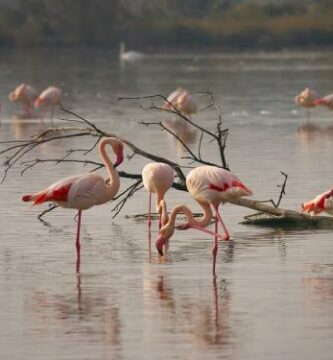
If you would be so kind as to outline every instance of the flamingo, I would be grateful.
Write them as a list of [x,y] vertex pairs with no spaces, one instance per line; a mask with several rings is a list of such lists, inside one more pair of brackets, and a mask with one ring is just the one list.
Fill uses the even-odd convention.
[[329,94],[321,98],[315,100],[315,105],[319,105],[326,106],[328,109],[333,110],[333,93],[331,94]]
[[[77,259],[77,272],[79,272],[80,254],[80,237],[81,217],[82,211],[90,208],[93,206],[103,204],[113,199],[119,190],[120,184],[119,175],[115,168],[123,161],[123,145],[119,140],[109,137],[103,139],[100,143],[99,148],[99,152],[102,160],[106,167],[111,182],[107,184],[102,176],[94,173],[89,173],[68,177],[60,180],[48,187],[36,193],[22,196],[22,201],[27,202],[33,201],[33,205],[39,205],[45,202],[52,202],[62,207],[74,209],[78,210],[78,218],[76,239]],[[106,145],[110,145],[117,157],[114,166],[106,152]]]
[[16,87],[14,91],[9,94],[9,100],[13,102],[21,102],[23,106],[23,116],[28,118],[33,116],[33,103],[37,97],[37,93],[35,89],[29,85],[24,83],[22,83]]
[[53,114],[55,106],[60,104],[61,96],[62,96],[61,91],[58,87],[50,86],[41,93],[38,97],[35,102],[35,107],[38,108],[42,106],[44,107],[44,111],[42,113],[41,119],[43,119],[45,114],[47,110],[50,110],[51,114],[51,119],[53,118]]
[[186,90],[180,87],[181,88],[178,88],[169,95],[166,102],[164,103],[163,108],[164,109],[170,110],[174,110],[174,107],[179,111],[184,114],[188,116],[192,114],[197,113],[197,103],[193,96]]
[[143,168],[142,173],[143,184],[145,188],[149,193],[149,200],[148,223],[149,231],[151,227],[151,201],[152,193],[156,193],[156,205],[160,216],[159,219],[159,229],[163,225],[168,221],[168,217],[166,212],[162,213],[158,206],[161,200],[164,199],[165,194],[170,187],[172,186],[174,177],[174,170],[170,165],[163,163],[157,162],[149,163]]
[[312,215],[316,215],[322,212],[325,212],[333,215],[333,188],[317,196],[312,200],[308,202],[301,205],[303,212],[308,213]]
[[120,61],[127,61],[132,62],[139,61],[144,59],[144,54],[141,53],[136,51],[125,51],[125,43],[121,41],[120,46],[119,57]]
[[317,105],[316,101],[320,98],[319,97],[316,92],[307,88],[306,87],[303,91],[294,98],[295,103],[300,106],[305,107],[307,112],[307,120],[309,120],[310,114],[309,112],[309,108],[313,108]]
[[[199,220],[195,220],[182,205],[181,210],[176,208],[175,212],[183,211],[188,213],[187,218],[187,223],[178,228],[195,228],[204,231],[203,227],[208,225],[212,216],[211,209],[209,213],[208,208],[212,207],[214,209],[216,216],[214,235],[214,245],[212,250],[213,258],[213,273],[215,277],[216,257],[218,246],[218,223],[220,223],[224,231],[223,239],[228,240],[230,236],[226,227],[218,210],[219,205],[239,197],[252,195],[252,191],[245,186],[237,177],[227,170],[213,166],[205,165],[191,170],[186,179],[187,188],[192,197],[204,208],[204,216]],[[170,221],[161,229],[156,244],[157,249],[160,255],[163,255],[163,246],[173,234],[174,220],[174,215],[172,210],[170,217]]]

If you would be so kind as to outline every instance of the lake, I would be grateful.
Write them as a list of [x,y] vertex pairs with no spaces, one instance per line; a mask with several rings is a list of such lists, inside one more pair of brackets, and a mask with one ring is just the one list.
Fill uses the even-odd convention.
[[[75,271],[75,210],[57,209],[43,216],[46,223],[38,222],[37,215],[49,206],[33,207],[21,201],[22,195],[38,191],[62,177],[89,171],[93,167],[74,163],[41,163],[21,174],[24,165],[19,161],[9,172],[0,189],[1,202],[0,213],[0,340],[1,358],[11,360],[32,359],[223,359],[331,359],[333,351],[333,291],[332,230],[257,227],[238,224],[251,210],[226,204],[220,210],[231,235],[230,241],[220,243],[217,261],[217,278],[212,277],[211,236],[191,230],[175,232],[164,260],[158,257],[154,244],[158,231],[158,221],[152,223],[152,248],[149,252],[147,221],[127,217],[147,212],[148,196],[143,189],[135,194],[116,217],[112,219],[113,202],[83,212],[80,274]],[[63,105],[94,123],[101,129],[121,135],[141,148],[189,166],[183,147],[175,146],[175,140],[157,126],[144,126],[138,122],[168,120],[166,114],[149,109],[152,101],[157,107],[163,103],[159,100],[117,100],[120,96],[166,95],[180,85],[195,94],[201,110],[208,104],[207,96],[198,93],[212,91],[217,105],[221,106],[223,127],[229,129],[226,156],[231,169],[253,192],[256,200],[277,200],[283,180],[280,170],[288,174],[287,190],[280,206],[299,211],[301,203],[332,187],[333,113],[325,109],[313,109],[308,123],[305,109],[298,108],[292,99],[307,86],[324,96],[333,90],[333,53],[219,54],[152,54],[140,62],[120,65],[116,54],[105,50],[3,50],[0,55],[1,141],[27,139],[51,126],[50,120],[20,119],[20,106],[9,102],[8,95],[20,82],[28,82],[40,91],[50,85],[60,86],[64,94]],[[90,149],[96,141],[95,137],[79,137],[43,144],[22,160],[61,158],[71,149]],[[197,212],[201,209],[185,192],[170,190],[167,194],[168,209],[183,202]],[[125,147],[126,159],[119,169],[138,174],[149,160],[139,156],[130,157],[131,151]],[[211,109],[192,115],[192,120],[212,131],[216,129],[217,113]],[[204,136],[201,149],[202,156],[209,161],[220,163],[217,147]],[[53,126],[76,126],[60,119],[73,119],[72,115],[56,110]],[[197,152],[199,135],[192,134],[192,149]],[[98,150],[94,149],[86,157],[99,162]],[[121,191],[131,184],[130,180],[122,179]],[[83,153],[76,153],[74,158],[81,159]]]

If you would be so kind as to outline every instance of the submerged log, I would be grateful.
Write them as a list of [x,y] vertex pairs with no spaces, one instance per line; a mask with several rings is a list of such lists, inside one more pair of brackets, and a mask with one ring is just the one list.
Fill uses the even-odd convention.
[[240,198],[228,202],[258,211],[256,213],[245,216],[241,224],[278,227],[295,227],[310,228],[333,229],[333,216],[314,216],[296,211],[276,207],[254,200],[244,198]]

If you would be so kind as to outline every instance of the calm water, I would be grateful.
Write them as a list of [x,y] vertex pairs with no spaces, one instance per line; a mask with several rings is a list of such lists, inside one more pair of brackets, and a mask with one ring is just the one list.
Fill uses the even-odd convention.
[[[77,164],[55,166],[42,164],[20,176],[21,164],[14,168],[0,188],[1,203],[0,214],[0,345],[1,359],[204,359],[331,359],[333,348],[333,287],[332,232],[328,230],[273,229],[239,225],[239,221],[251,211],[230,205],[223,206],[222,212],[233,239],[220,245],[216,282],[211,275],[211,237],[194,231],[176,232],[171,241],[165,260],[158,259],[155,249],[149,254],[147,223],[125,217],[147,211],[147,194],[143,191],[138,192],[114,220],[111,216],[111,203],[86,211],[83,216],[81,275],[75,273],[75,211],[59,209],[47,215],[48,227],[35,219],[41,209],[31,208],[19,200],[22,195],[42,188],[63,176],[88,171]],[[104,129],[126,137],[140,147],[186,164],[181,149],[175,148],[171,139],[156,127],[143,127],[137,121],[162,119],[163,115],[143,109],[139,104],[148,106],[150,102],[116,101],[119,96],[147,95],[160,93],[166,95],[180,85],[192,91],[213,91],[217,103],[222,106],[224,126],[230,129],[226,156],[231,168],[254,192],[256,200],[264,200],[278,197],[282,170],[289,174],[287,194],[282,203],[285,208],[298,209],[301,203],[332,187],[333,113],[322,109],[311,112],[311,127],[306,124],[305,112],[293,103],[293,97],[308,85],[323,95],[333,91],[333,54],[311,54],[178,56],[154,55],[140,63],[120,67],[114,54],[104,51],[32,52],[1,52],[0,57],[0,98],[2,103],[0,140],[25,139],[44,128],[37,120],[27,121],[18,119],[19,108],[8,101],[8,93],[21,81],[29,82],[40,90],[52,84],[60,86],[65,93],[64,104]],[[93,139],[81,138],[41,146],[31,157],[52,158],[63,157],[67,149],[92,147]],[[200,210],[187,194],[172,190],[168,194],[169,208],[181,202]],[[193,116],[193,120],[213,130],[217,115],[211,110]],[[121,165],[123,170],[139,173],[147,160],[137,156]],[[212,161],[219,161],[213,144],[204,141],[203,156]],[[95,150],[87,158],[98,161],[98,154]],[[153,222],[153,238],[157,236],[157,223]],[[198,96],[202,108],[208,102]],[[56,118],[69,116],[58,112]],[[123,181],[123,189],[131,182]],[[55,125],[63,125],[57,118]]]

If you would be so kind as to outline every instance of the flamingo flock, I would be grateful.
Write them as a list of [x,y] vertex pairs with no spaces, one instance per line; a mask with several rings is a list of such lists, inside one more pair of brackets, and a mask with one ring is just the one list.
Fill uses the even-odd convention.
[[[166,193],[173,185],[175,175],[174,170],[169,164],[158,162],[151,162],[144,166],[142,173],[142,182],[149,196],[148,205],[148,227],[150,235],[152,220],[151,216],[152,200],[152,194],[156,194],[156,209],[159,215],[158,234],[156,240],[156,248],[159,255],[164,257],[170,239],[176,230],[185,230],[192,229],[204,232],[213,236],[212,256],[212,273],[216,277],[216,265],[218,249],[218,240],[229,241],[230,234],[223,220],[219,209],[220,205],[234,201],[241,197],[253,195],[252,191],[237,177],[228,170],[215,166],[205,165],[196,167],[189,172],[186,178],[186,186],[189,193],[202,209],[202,216],[197,219],[191,209],[185,204],[176,205],[168,214],[167,208]],[[82,211],[97,205],[104,204],[112,200],[118,193],[120,186],[120,179],[116,167],[123,162],[123,143],[115,137],[108,137],[101,140],[99,146],[99,153],[108,173],[109,181],[105,181],[103,177],[94,173],[76,175],[59,180],[41,191],[23,196],[21,200],[38,205],[47,202],[53,202],[61,207],[77,210],[76,248],[77,254],[77,273],[80,267],[80,235]],[[27,115],[31,113],[32,102],[36,107],[43,106],[47,110],[53,111],[55,104],[60,101],[61,91],[55,87],[51,87],[42,92],[38,97],[35,90],[26,84],[22,84],[9,95],[12,101],[21,102]],[[183,114],[189,115],[197,112],[197,106],[191,94],[179,87],[167,99],[164,105],[164,109],[176,109]],[[301,204],[301,211],[314,216],[324,212],[333,215],[333,188],[315,197],[312,201]],[[314,92],[307,88],[295,98],[296,103],[308,109],[320,105],[333,109],[333,94],[321,98]],[[107,144],[111,147],[117,159],[112,162],[106,151]],[[185,214],[186,222],[176,224],[176,218],[179,213]],[[214,222],[214,232],[206,228]],[[221,225],[222,233],[218,232]]]
[[9,100],[17,103],[21,103],[23,107],[23,112],[22,114],[23,118],[32,118],[34,115],[34,108],[39,109],[37,108],[42,108],[41,116],[41,120],[43,120],[47,111],[49,111],[52,120],[55,107],[60,104],[62,96],[62,92],[58,87],[52,86],[49,87],[44,90],[38,95],[38,93],[30,84],[20,83],[9,95]]

